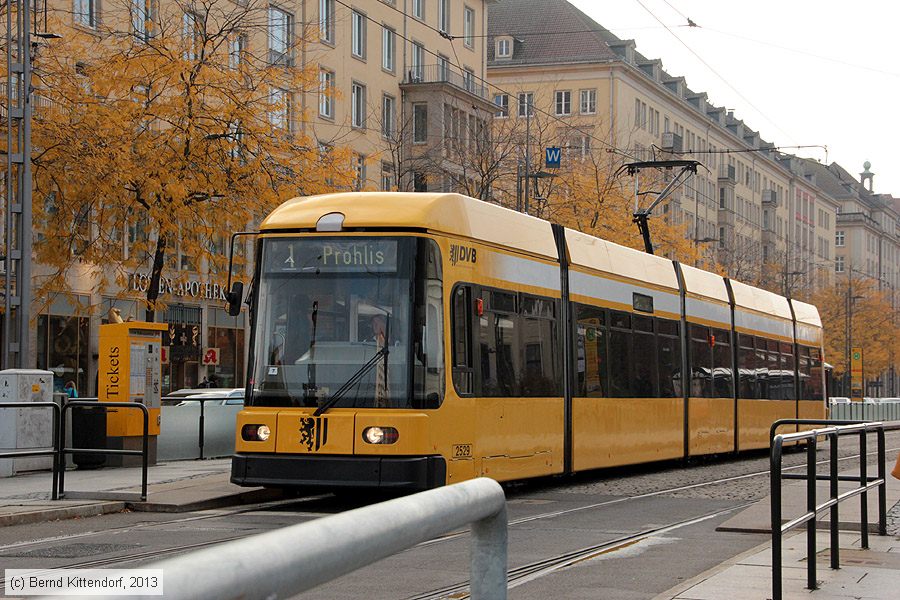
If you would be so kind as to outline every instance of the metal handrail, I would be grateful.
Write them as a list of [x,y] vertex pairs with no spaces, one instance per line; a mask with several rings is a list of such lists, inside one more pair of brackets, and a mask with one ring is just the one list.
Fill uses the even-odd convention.
[[[149,411],[145,405],[137,402],[102,402],[95,400],[73,400],[65,403],[62,408],[58,431],[58,463],[64,466],[65,454],[135,455],[142,455],[142,482],[140,500],[145,502],[147,497],[149,442]],[[126,408],[141,409],[143,417],[142,450],[129,450],[68,448],[65,444],[65,412],[73,407]],[[60,468],[58,476],[59,498],[65,498],[64,485],[65,468]]]
[[[784,533],[804,523],[807,525],[807,589],[816,590],[816,515],[826,509],[830,510],[831,569],[839,569],[839,553],[838,507],[839,503],[856,495],[860,496],[861,547],[868,548],[868,490],[878,487],[879,535],[886,535],[885,430],[900,429],[900,426],[886,426],[879,422],[855,422],[802,419],[785,419],[774,422],[771,428],[770,475],[771,494],[770,498],[772,543],[772,582],[773,600],[782,600],[782,539]],[[789,478],[807,480],[807,513],[782,524],[781,481]],[[860,471],[857,477],[843,477],[838,475],[838,440],[842,435],[859,434]],[[782,451],[785,443],[807,441],[807,474],[791,476],[782,474]],[[816,454],[818,438],[824,436],[830,440],[829,476],[816,476]],[[869,477],[867,473],[867,434],[874,431],[877,435],[878,477]],[[828,425],[822,429],[775,435],[777,428],[786,425],[811,425]],[[829,500],[821,504],[816,504],[816,483],[820,478],[830,481]],[[857,481],[860,486],[839,494],[838,482],[844,480]]]
[[181,398],[181,402],[200,402],[200,410],[198,430],[199,459],[204,459],[205,429],[205,402],[220,402],[224,400],[228,401],[228,398],[217,397],[213,398],[204,398],[190,397]]
[[53,417],[52,436],[53,440],[52,445],[52,449],[46,450],[31,450],[8,452],[0,452],[0,459],[7,458],[15,458],[33,456],[52,456],[52,486],[51,497],[54,501],[58,499],[58,481],[59,465],[58,440],[61,409],[57,403],[53,402],[14,402],[8,403],[4,402],[0,404],[0,409],[7,408],[52,408]]
[[472,599],[507,599],[507,526],[506,503],[502,487],[493,479],[479,478],[461,483],[435,489],[219,545],[154,564],[150,568],[164,569],[166,588],[196,600],[258,599],[291,597],[430,539],[472,523],[472,540],[470,551],[470,590]]

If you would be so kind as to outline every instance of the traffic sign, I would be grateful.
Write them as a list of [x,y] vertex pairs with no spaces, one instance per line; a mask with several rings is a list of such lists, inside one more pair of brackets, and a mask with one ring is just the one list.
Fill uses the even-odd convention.
[[547,147],[545,150],[545,168],[559,168],[561,160],[561,147]]

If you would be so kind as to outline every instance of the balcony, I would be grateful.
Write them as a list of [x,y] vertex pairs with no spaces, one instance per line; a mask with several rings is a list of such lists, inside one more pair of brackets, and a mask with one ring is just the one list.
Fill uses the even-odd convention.
[[448,66],[442,65],[427,65],[409,69],[405,75],[402,85],[425,84],[445,83],[483,99],[488,97],[486,86],[477,83],[474,74],[461,73]]
[[736,168],[732,165],[720,165],[718,173],[718,178],[720,182],[724,182],[733,184],[736,183]]
[[882,229],[877,222],[865,213],[862,212],[842,213],[837,214],[836,224],[860,224],[869,226],[876,229]]

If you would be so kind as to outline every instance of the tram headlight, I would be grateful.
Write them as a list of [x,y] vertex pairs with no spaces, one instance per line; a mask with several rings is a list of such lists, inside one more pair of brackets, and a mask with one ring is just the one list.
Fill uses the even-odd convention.
[[367,427],[363,432],[363,440],[370,444],[391,444],[396,442],[399,437],[399,433],[394,427],[384,427],[374,426],[372,427]]
[[261,424],[247,424],[242,427],[241,434],[242,439],[246,441],[267,441],[272,433],[268,425]]

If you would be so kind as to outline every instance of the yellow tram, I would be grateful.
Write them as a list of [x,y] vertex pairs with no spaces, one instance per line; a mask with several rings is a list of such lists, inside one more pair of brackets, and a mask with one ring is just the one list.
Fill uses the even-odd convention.
[[604,467],[767,447],[769,425],[778,418],[825,418],[822,326],[815,307],[670,260],[633,250],[457,193],[336,193],[289,200],[262,221],[258,238],[255,272],[248,299],[252,325],[245,410],[238,414],[232,481],[243,486],[373,487],[416,490],[487,476],[500,481],[569,473]]

